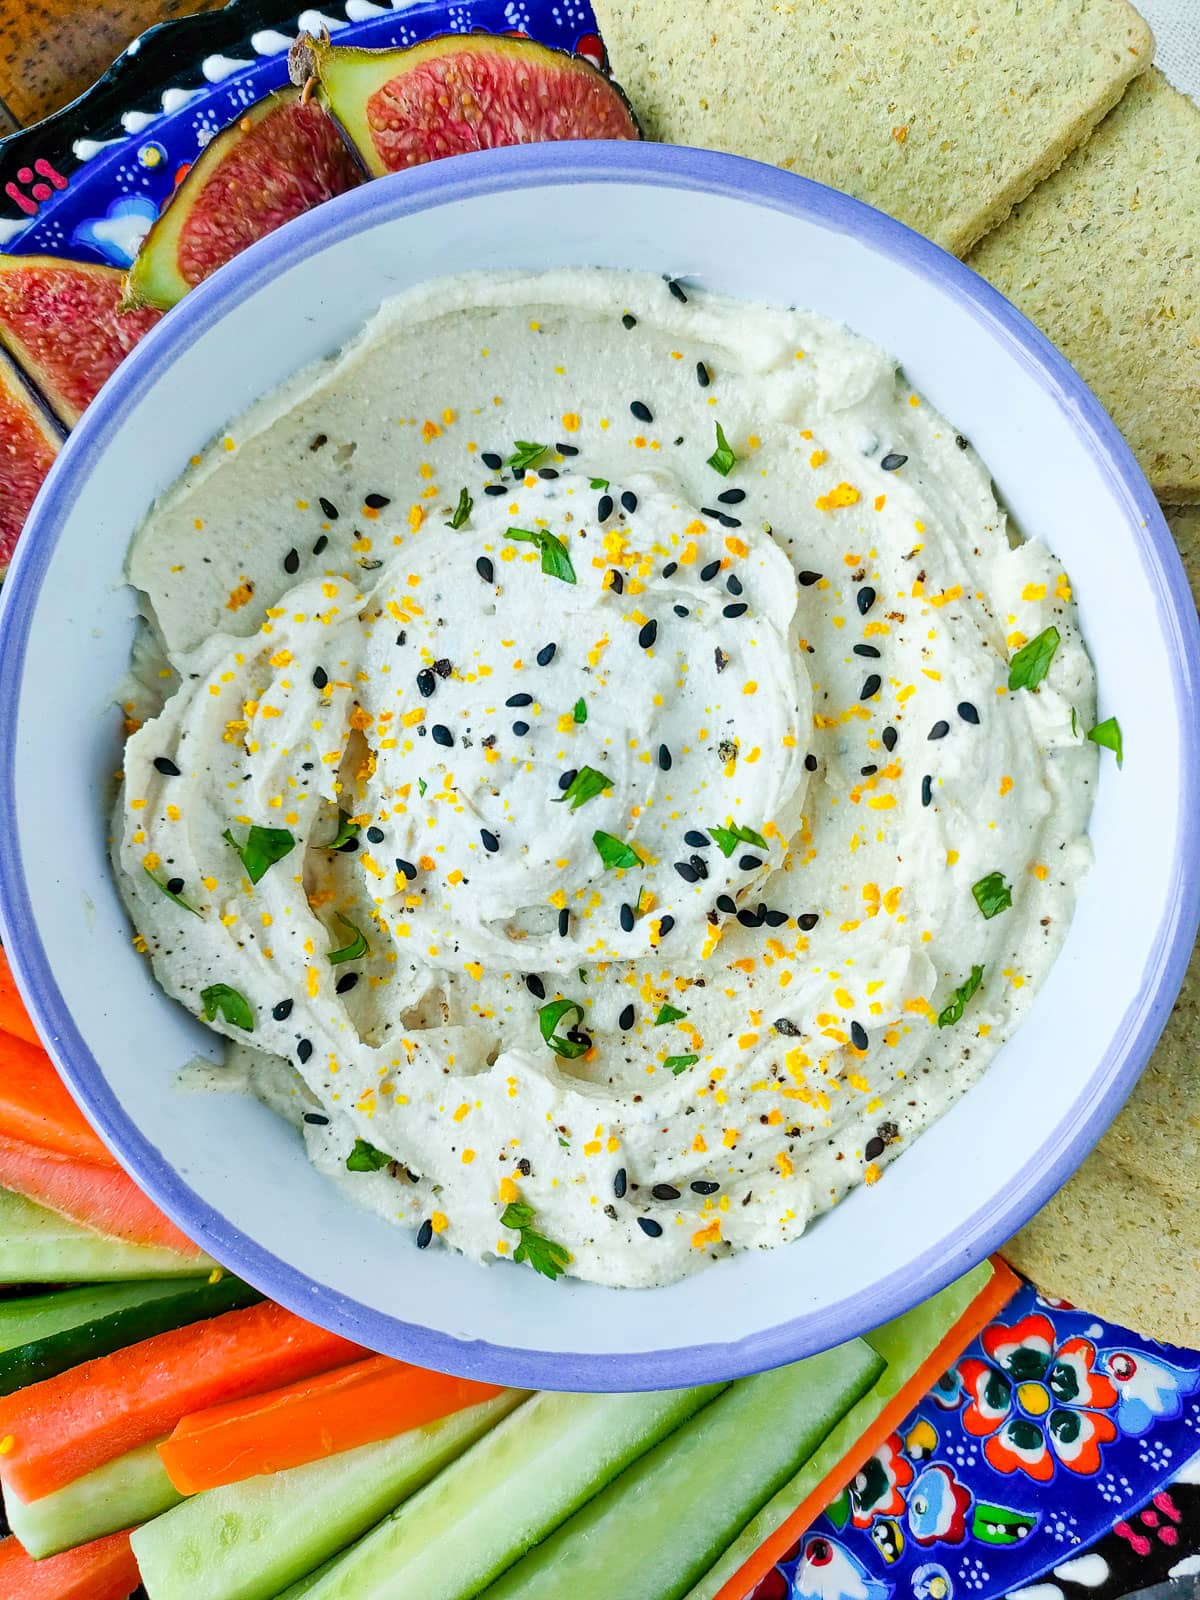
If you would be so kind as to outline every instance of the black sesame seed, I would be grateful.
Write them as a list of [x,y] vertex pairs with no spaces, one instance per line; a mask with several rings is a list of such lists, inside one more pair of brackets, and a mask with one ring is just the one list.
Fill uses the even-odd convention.
[[546,996],[546,986],[538,976],[536,972],[526,972],[525,977],[525,986],[536,1000],[544,1000]]
[[896,471],[907,462],[908,456],[904,454],[889,453],[882,458],[880,463],[881,469],[885,471]]
[[319,666],[313,671],[311,680],[314,687],[322,691],[328,685],[328,673],[321,667]]
[[172,777],[181,775],[180,770],[174,762],[165,756],[160,756],[153,759],[153,766],[161,775]]
[[627,513],[632,514],[637,510],[638,504],[638,499],[635,493],[627,490],[621,493],[620,502],[623,508]]
[[283,560],[283,566],[286,573],[290,574],[294,574],[298,571],[300,563],[299,553],[294,547],[288,551]]
[[806,570],[799,573],[798,578],[798,583],[803,587],[809,587],[814,585],[820,581],[822,576],[820,573],[810,570]]
[[945,720],[938,720],[931,728],[927,738],[931,741],[936,741],[942,739],[947,736],[950,730],[950,724]]
[[570,788],[571,783],[575,780],[577,773],[577,769],[570,769],[559,776],[558,783],[560,790],[564,791]]
[[700,576],[702,581],[710,581],[718,575],[721,569],[721,563],[719,559],[708,562],[701,569]]
[[426,698],[432,696],[436,687],[436,682],[433,672],[428,669],[423,669],[417,673],[416,682],[421,695]]
[[864,644],[855,644],[853,647],[853,652],[861,657],[869,659],[876,659],[880,658],[881,652],[876,648],[872,646]]
[[661,770],[665,772],[671,770],[672,764],[672,758],[670,750],[666,744],[660,744],[658,751],[658,764]]
[[698,854],[693,854],[689,859],[689,863],[700,881],[708,878],[708,869],[703,857]]
[[570,929],[571,914],[569,908],[564,907],[558,912],[557,926],[557,930],[560,937],[567,937]]
[[667,578],[673,577],[678,569],[678,565],[676,561],[671,561],[666,564],[662,570],[662,577]]
[[383,830],[378,827],[373,825],[367,829],[367,837],[370,842],[376,844],[380,844],[384,842],[385,836]]
[[515,737],[524,737],[530,730],[530,724],[523,720],[516,720],[512,725],[512,731]]
[[728,528],[736,528],[742,525],[739,519],[712,507],[701,507],[701,514],[717,521],[721,525]]
[[298,1041],[297,1048],[297,1055],[301,1063],[306,1063],[311,1057],[313,1050],[313,1046],[310,1040],[303,1038]]
[[657,637],[658,627],[657,621],[652,618],[641,627],[638,637],[638,643],[643,649],[650,650],[654,645]]
[[693,884],[698,881],[699,875],[689,861],[685,861],[674,862],[674,868],[678,875],[688,884]]
[[932,775],[925,775],[922,780],[921,791],[921,803],[923,807],[928,807],[932,801]]
[[708,848],[711,842],[706,834],[698,830],[692,829],[685,832],[684,838],[686,843],[695,848]]
[[342,975],[337,981],[335,986],[337,994],[341,995],[349,992],[357,985],[359,976],[357,972],[349,972]]
[[377,493],[369,493],[364,498],[364,503],[368,508],[376,510],[381,510],[387,507],[391,502],[390,497]]
[[538,479],[549,480],[554,480],[558,478],[559,474],[557,470],[551,467],[544,467],[537,469]]
[[172,877],[166,881],[166,887],[169,893],[176,895],[181,895],[184,888],[184,879],[181,877]]
[[804,757],[804,765],[807,772],[813,772],[817,770],[819,764],[816,756],[810,752]]
[[880,674],[870,674],[864,681],[860,693],[859,699],[864,702],[870,699],[879,692],[882,682]]
[[329,542],[327,534],[322,533],[315,542],[312,548],[313,555],[319,555],[323,553],[327,547]]
[[609,569],[611,581],[609,586],[615,594],[623,594],[624,588],[624,582],[623,575],[618,568]]
[[750,871],[755,870],[762,865],[762,858],[750,854],[746,854],[739,858],[738,864],[739,870]]
[[667,278],[667,285],[670,292],[676,299],[682,303],[686,304],[688,300],[687,295],[678,281],[673,279]]
[[338,508],[327,498],[323,496],[319,498],[319,504],[324,515],[329,521],[335,521],[339,519],[340,514]]
[[493,471],[500,471],[503,465],[503,459],[498,453],[492,452],[482,452],[480,458],[483,464]]
[[415,1236],[416,1247],[421,1250],[428,1248],[433,1238],[433,1228],[432,1221],[428,1218],[423,1220]]
[[324,1114],[313,1112],[306,1112],[303,1117],[305,1123],[312,1126],[328,1126],[330,1122],[330,1118]]
[[816,926],[820,919],[819,914],[813,913],[806,913],[798,917],[797,922],[801,931],[807,932],[812,930]]
[[958,704],[957,709],[958,714],[961,719],[971,725],[978,725],[980,721],[979,712],[973,703],[964,701]]
[[624,1031],[628,1031],[634,1026],[635,1016],[636,1015],[634,1006],[630,1003],[623,1008],[618,1019],[618,1026]]
[[720,1187],[719,1183],[708,1180],[695,1180],[691,1182],[690,1187],[693,1192],[703,1196],[707,1196],[717,1192]]
[[859,1021],[852,1020],[850,1026],[851,1043],[859,1050],[864,1050],[868,1048],[869,1040],[865,1029]]
[[656,1238],[662,1235],[662,1226],[656,1221],[647,1217],[637,1217],[638,1227],[649,1237]]
[[605,492],[597,503],[597,519],[602,522],[607,520],[613,513],[615,503],[613,497]]
[[788,919],[787,913],[780,910],[771,909],[766,912],[764,920],[769,927],[779,927],[784,925]]
[[878,765],[871,763],[860,768],[860,775],[866,777],[875,775],[878,771]]
[[662,1201],[672,1201],[680,1198],[680,1191],[672,1185],[665,1183],[658,1183],[653,1186],[651,1192],[654,1199]]
[[636,420],[646,423],[653,422],[653,414],[648,405],[641,401],[633,401],[630,405],[630,412]]
[[675,924],[675,918],[668,914],[661,918],[659,928],[659,937],[665,937],[672,930]]
[[737,920],[740,925],[752,929],[759,926],[761,920],[759,915],[755,910],[744,908],[737,912]]
[[533,704],[533,697],[530,693],[521,692],[511,696],[505,701],[505,705],[510,708],[519,708],[529,706]]
[[621,319],[623,327],[630,330],[637,325],[637,321],[636,317],[629,313],[625,313]]
[[536,660],[538,665],[544,667],[549,665],[552,661],[556,653],[557,647],[556,643],[551,642],[537,652]]
[[716,904],[718,909],[726,914],[734,914],[737,909],[736,903],[730,895],[726,894],[721,894],[717,899]]
[[476,570],[481,579],[488,584],[492,584],[494,580],[494,568],[491,559],[485,556],[480,556],[476,562]]
[[689,616],[690,612],[689,608],[679,604],[675,604],[672,609],[675,615],[681,618]]
[[434,724],[431,730],[431,735],[435,743],[444,747],[452,747],[454,743],[454,738],[450,729],[443,724]]
[[856,597],[857,604],[860,614],[865,615],[870,611],[876,600],[876,590],[869,586],[864,586],[858,590]]
[[748,609],[748,605],[744,602],[735,602],[724,607],[721,614],[728,619],[734,619],[740,617],[746,613]]
[[496,834],[487,828],[482,828],[480,831],[481,840],[485,849],[489,853],[496,853],[500,848],[500,843]]
[[726,586],[729,593],[739,597],[743,592],[743,586],[740,580],[735,574],[731,574],[727,580]]
[[402,874],[409,881],[416,879],[417,871],[416,866],[403,858],[395,858],[396,870]]
[[484,486],[484,492],[486,496],[494,497],[503,495],[508,492],[508,485],[501,483],[499,484],[489,484]]
[[578,447],[564,443],[558,443],[555,447],[558,453],[565,457],[576,457],[580,452]]
[[704,362],[698,361],[696,365],[696,376],[698,384],[702,388],[709,388],[711,381],[711,372]]
[[276,1021],[284,1021],[289,1017],[292,1011],[294,1003],[292,998],[288,997],[276,1004],[272,1009],[272,1015]]
[[890,754],[894,750],[898,741],[898,734],[896,729],[891,726],[887,726],[883,731],[881,736],[883,744]]
[[619,915],[619,922],[622,931],[628,933],[633,932],[635,921],[633,908],[628,903],[623,903],[620,908]]
[[882,1154],[885,1148],[884,1140],[877,1135],[873,1135],[867,1142],[864,1151],[866,1159],[872,1161]]
[[614,1196],[618,1199],[623,1199],[627,1191],[627,1176],[626,1169],[622,1167],[615,1172],[613,1180],[613,1188]]

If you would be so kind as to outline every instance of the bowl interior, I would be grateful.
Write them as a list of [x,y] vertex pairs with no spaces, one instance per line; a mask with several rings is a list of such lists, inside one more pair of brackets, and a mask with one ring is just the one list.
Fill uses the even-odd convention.
[[[4,933],[30,1001],[68,1079],[106,1137],[154,1196],[199,1242],[280,1300],[379,1349],[464,1373],[560,1388],[663,1386],[729,1375],[819,1349],[895,1314],[960,1272],[1009,1235],[1066,1176],[1117,1109],[1165,1019],[1196,924],[1196,883],[1184,827],[1196,819],[1196,621],[1178,563],[1148,489],[1108,419],[1061,358],[1009,307],[955,261],[877,213],[802,179],[727,157],[650,147],[578,145],[483,153],[369,185],[266,240],[192,295],[131,357],[75,434],[37,507],[6,591],[0,669],[5,683],[3,801],[10,822],[0,845]],[[1120,717],[1128,748],[1123,772],[1104,754],[1092,824],[1095,857],[1066,946],[1026,1022],[980,1083],[889,1169],[880,1188],[859,1190],[787,1249],[745,1254],[668,1289],[622,1293],[413,1249],[409,1237],[357,1209],[311,1170],[291,1132],[259,1105],[233,1096],[180,1096],[175,1070],[215,1040],[159,992],[133,944],[106,862],[107,796],[121,746],[108,695],[127,662],[134,608],[120,573],[130,533],[152,499],[227,420],[306,361],[333,351],[390,292],[466,268],[532,269],[588,264],[662,271],[744,299],[805,306],[842,321],[897,354],[913,383],[976,444],[1020,526],[1050,543],[1071,574],[1099,677],[1101,714]]]

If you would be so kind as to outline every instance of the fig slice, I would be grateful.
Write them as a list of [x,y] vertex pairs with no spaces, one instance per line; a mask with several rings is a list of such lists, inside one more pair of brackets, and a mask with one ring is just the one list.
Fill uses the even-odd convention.
[[149,231],[128,274],[125,306],[171,308],[193,287],[255,241],[317,205],[362,183],[364,175],[336,125],[319,102],[303,99],[297,91],[285,90],[254,105],[208,144]]
[[32,393],[9,358],[0,350],[0,577],[6,570],[29,510],[60,448],[61,434]]
[[621,90],[586,59],[511,35],[444,34],[405,49],[373,50],[332,45],[328,37],[301,36],[291,55],[293,78],[318,77],[323,97],[375,177],[447,156],[488,148],[569,139],[639,139],[642,133]]
[[0,341],[49,403],[57,418],[70,429],[114,370],[160,316],[156,311],[121,312],[124,275],[116,268],[52,257],[0,255]]

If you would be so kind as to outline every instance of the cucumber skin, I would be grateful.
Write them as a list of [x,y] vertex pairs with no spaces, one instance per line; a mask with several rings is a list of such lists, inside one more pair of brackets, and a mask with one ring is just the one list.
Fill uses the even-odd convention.
[[349,1545],[527,1398],[523,1391],[509,1391],[477,1406],[404,1434],[279,1473],[265,1475],[199,1494],[134,1532],[133,1547],[150,1600],[270,1600]]
[[49,1292],[3,1298],[4,1291],[0,1290],[0,1355],[19,1346],[49,1338],[62,1331],[109,1315],[114,1311],[161,1296],[178,1293],[181,1286],[172,1280],[135,1280],[108,1284],[91,1284],[73,1288],[58,1288]]
[[26,1504],[5,1488],[5,1507],[12,1530],[31,1557],[38,1560],[153,1518],[177,1505],[182,1498],[174,1488],[158,1455],[154,1441],[100,1467],[47,1496]]
[[219,1265],[209,1255],[187,1256],[162,1246],[138,1245],[93,1231],[7,1190],[0,1190],[0,1284],[45,1283],[75,1283],[86,1281],[205,1277]]
[[0,1354],[0,1395],[6,1395],[89,1361],[180,1326],[254,1304],[262,1298],[259,1293],[233,1276],[224,1275],[216,1282],[180,1283],[170,1292],[63,1331],[43,1340],[34,1340]]
[[470,1600],[634,1461],[666,1437],[720,1393],[724,1385],[635,1394],[539,1394],[347,1552],[320,1581],[301,1591],[315,1600],[392,1600],[396,1596],[420,1596],[420,1600]]
[[645,1455],[485,1591],[483,1600],[598,1600],[681,1600],[768,1499],[796,1470],[879,1377],[885,1364],[864,1341],[855,1340],[793,1365],[740,1380],[710,1406]]

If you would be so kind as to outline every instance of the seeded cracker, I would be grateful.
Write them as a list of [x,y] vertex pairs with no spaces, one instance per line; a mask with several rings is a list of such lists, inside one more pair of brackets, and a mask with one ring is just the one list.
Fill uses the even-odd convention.
[[1032,318],[1053,339],[1092,386],[1126,436],[1161,499],[1183,505],[1200,496],[1200,109],[1153,70],[1138,82],[1087,143],[972,254],[969,262]]
[[[1126,1106],[1079,1172],[1005,1249],[1004,1254],[1044,1291],[1077,1302],[1102,1316],[1155,1338],[1189,1346],[1200,1345],[1200,1197],[1195,1176],[1200,1165],[1200,952],[1196,953],[1159,1045]],[[1200,594],[1200,507],[1176,513],[1170,520],[1196,593]]]
[[653,139],[731,151],[801,172],[877,205],[960,254],[1003,220],[1010,208],[1065,159],[1150,62],[1154,42],[1145,22],[1122,0],[991,0],[984,6],[959,0],[899,0],[887,6],[864,7],[859,0],[730,0],[720,8],[655,0],[596,0],[596,10],[615,73]]

